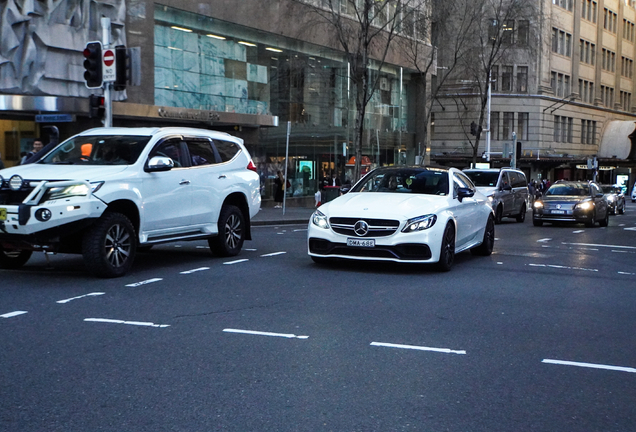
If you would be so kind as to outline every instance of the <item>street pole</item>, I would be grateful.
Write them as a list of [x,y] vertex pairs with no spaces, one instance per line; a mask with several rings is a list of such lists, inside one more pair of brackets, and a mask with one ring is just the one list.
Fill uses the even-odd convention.
[[487,95],[487,113],[486,126],[487,124],[486,131],[486,158],[488,162],[490,162],[491,140],[490,124],[491,112],[491,71],[489,70],[488,80]]
[[291,125],[291,121],[288,121],[287,128],[286,148],[285,159],[285,169],[283,189],[284,190],[283,203],[283,210],[282,212],[285,216],[286,202],[287,191],[288,167],[288,162],[289,144]]
[[515,169],[517,168],[516,164],[517,160],[517,136],[516,132],[513,132],[512,135],[513,141],[512,148],[511,167]]
[[[103,82],[104,90],[104,107],[105,111],[104,126],[107,127],[112,127],[112,94],[111,96],[112,83],[108,82]],[[104,49],[110,49],[110,43],[111,23],[110,18],[103,17],[101,18],[102,34],[102,44]],[[103,65],[99,66],[103,68]]]

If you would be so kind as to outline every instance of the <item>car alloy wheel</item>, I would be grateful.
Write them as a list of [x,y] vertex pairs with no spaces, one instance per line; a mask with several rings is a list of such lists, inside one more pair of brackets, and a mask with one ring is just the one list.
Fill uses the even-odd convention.
[[439,271],[443,271],[445,272],[450,270],[454,262],[455,254],[455,232],[453,224],[449,223],[446,227],[443,235],[442,240],[439,260],[437,266]]
[[231,205],[225,205],[221,211],[218,222],[218,235],[208,241],[211,250],[215,255],[226,257],[238,255],[240,252],[245,239],[246,227],[243,214],[238,207]]
[[124,214],[113,212],[106,212],[85,234],[83,240],[83,256],[85,264],[90,271],[99,277],[110,278],[124,276],[131,267],[135,257],[137,242],[135,229],[129,219]]
[[485,229],[482,244],[470,250],[473,255],[483,256],[487,256],[491,255],[494,247],[495,237],[495,227],[494,220],[491,215],[488,219]]

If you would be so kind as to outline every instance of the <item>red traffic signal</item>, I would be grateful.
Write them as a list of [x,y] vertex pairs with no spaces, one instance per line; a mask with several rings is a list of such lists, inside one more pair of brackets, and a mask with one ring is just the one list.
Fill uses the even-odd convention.
[[89,118],[97,118],[103,121],[105,112],[105,99],[103,96],[95,95],[89,95]]
[[100,88],[103,82],[102,65],[102,46],[101,42],[88,42],[83,52],[85,59],[83,64],[85,69],[84,76],[87,88]]

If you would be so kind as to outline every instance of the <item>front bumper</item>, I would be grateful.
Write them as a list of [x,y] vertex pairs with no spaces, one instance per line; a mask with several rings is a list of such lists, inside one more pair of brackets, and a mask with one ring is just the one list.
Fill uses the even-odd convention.
[[552,222],[586,223],[592,220],[594,209],[583,210],[579,209],[567,210],[563,210],[563,214],[554,213],[554,210],[538,209],[534,208],[533,211],[533,220],[539,221]]
[[[106,204],[94,196],[91,192],[91,187],[88,182],[80,181],[70,181],[52,182],[42,181],[35,188],[20,204],[8,205],[0,204],[0,241],[9,241],[14,242],[21,238],[37,239],[41,241],[60,236],[63,227],[68,227],[72,230],[85,225],[85,221],[99,218],[106,208]],[[86,185],[88,191],[87,195],[72,196],[41,202],[42,198],[48,189],[56,187],[72,186],[78,184]],[[27,240],[32,243],[35,240]]]

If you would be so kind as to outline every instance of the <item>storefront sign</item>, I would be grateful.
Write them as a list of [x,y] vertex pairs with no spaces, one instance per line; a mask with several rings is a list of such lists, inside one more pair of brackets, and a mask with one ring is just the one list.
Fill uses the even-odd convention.
[[40,114],[35,116],[35,121],[38,123],[52,123],[71,122],[75,121],[75,116],[70,114],[43,114],[45,115]]
[[[608,171],[616,169],[616,167],[612,166],[599,166],[598,169],[600,171]],[[586,165],[576,165],[576,168],[579,169],[586,169],[584,170],[590,169],[594,169],[592,168],[588,168],[588,166]]]
[[218,113],[211,111],[179,110],[177,109],[174,110],[168,109],[162,107],[158,109],[158,113],[160,117],[174,119],[190,120],[209,121],[220,121],[220,116]]

